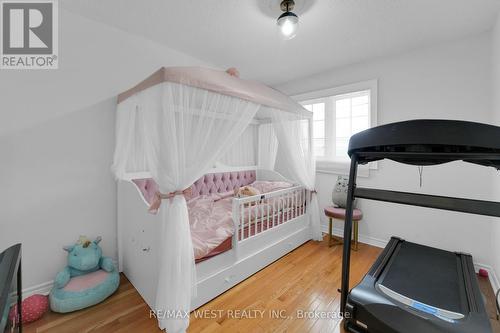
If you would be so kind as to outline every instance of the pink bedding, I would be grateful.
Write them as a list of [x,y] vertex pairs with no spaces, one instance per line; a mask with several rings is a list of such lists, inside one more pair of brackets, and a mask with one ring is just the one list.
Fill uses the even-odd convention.
[[188,207],[191,230],[191,235],[194,249],[195,259],[199,259],[204,257],[228,238],[234,234],[234,227],[232,217],[232,197],[222,198],[216,194],[202,195],[188,201]]
[[[234,234],[234,226],[232,216],[232,201],[234,193],[231,191],[217,194],[200,195],[188,201],[189,216],[193,246],[195,257],[198,261],[204,257],[211,256],[213,251]],[[290,187],[293,185],[286,182],[256,181],[250,185],[256,188],[262,193],[266,193]],[[270,203],[268,204],[261,204],[263,209],[259,205],[256,210],[254,206],[246,208],[246,215],[250,211],[252,220],[258,217],[264,216],[273,210]]]
[[253,187],[257,189],[262,193],[266,193],[279,190],[288,188],[293,186],[293,185],[287,182],[279,181],[255,181],[250,185]]

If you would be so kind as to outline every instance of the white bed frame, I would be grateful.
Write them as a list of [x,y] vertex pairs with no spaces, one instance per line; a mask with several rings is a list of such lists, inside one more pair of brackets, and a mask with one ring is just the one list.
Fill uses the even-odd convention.
[[[233,219],[235,230],[232,240],[232,249],[196,264],[197,276],[197,297],[192,299],[191,311],[206,303],[299,246],[311,239],[311,227],[305,210],[309,205],[310,193],[301,186],[295,186],[291,188],[250,197],[233,199]],[[154,310],[158,275],[157,264],[159,244],[159,230],[161,214],[152,215],[147,212],[147,204],[137,186],[132,181],[119,181],[118,186],[118,234],[119,268],[131,282],[150,307]],[[243,226],[242,219],[248,224],[257,222],[243,217],[244,207],[271,200],[276,201],[289,200],[289,205],[277,209],[278,214],[265,214],[259,225],[267,224],[267,230],[257,229],[254,235],[245,236],[242,230]],[[282,176],[271,170],[256,170],[257,180],[285,180]],[[284,218],[287,213],[286,222],[279,224],[275,222]]]

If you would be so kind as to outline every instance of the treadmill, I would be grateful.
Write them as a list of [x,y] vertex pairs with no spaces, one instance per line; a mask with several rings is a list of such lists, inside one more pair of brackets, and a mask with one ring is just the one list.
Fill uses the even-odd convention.
[[407,164],[423,166],[434,165],[459,160],[500,169],[500,127],[472,122],[448,120],[412,120],[375,127],[352,136],[349,142],[348,153],[351,159],[344,236],[341,294],[341,313],[344,318],[344,326],[347,331],[357,333],[373,333],[418,332],[427,333],[458,332],[479,333],[492,331],[474,269],[472,256],[464,253],[447,251],[417,244],[393,237],[360,283],[349,292],[349,275],[353,204],[354,198],[360,198],[498,217],[500,217],[500,203],[496,202],[356,187],[357,165],[385,159]]

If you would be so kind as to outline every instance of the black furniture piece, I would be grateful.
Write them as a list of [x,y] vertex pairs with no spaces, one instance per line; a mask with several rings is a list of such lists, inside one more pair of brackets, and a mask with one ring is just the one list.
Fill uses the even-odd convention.
[[434,165],[459,160],[500,169],[500,127],[471,122],[447,120],[413,120],[379,126],[356,134],[350,139],[348,153],[351,159],[344,237],[341,295],[341,311],[344,318],[344,327],[351,332],[371,332],[375,333],[414,332],[432,333],[443,332],[491,332],[491,328],[475,273],[471,256],[467,254],[450,252],[412,243],[393,237],[361,282],[349,292],[349,273],[353,202],[354,198],[360,198],[484,215],[500,217],[500,203],[496,202],[364,188],[357,187],[355,183],[358,164],[385,159],[413,165]]
[[[21,244],[17,244],[0,253],[0,332],[22,332],[21,302],[22,298],[21,269]],[[8,316],[10,311],[11,305],[16,303],[17,300],[17,319],[13,321],[9,320]]]

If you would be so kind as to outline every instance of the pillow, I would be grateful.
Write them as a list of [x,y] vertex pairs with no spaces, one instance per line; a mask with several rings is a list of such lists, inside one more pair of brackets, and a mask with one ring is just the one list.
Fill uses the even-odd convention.
[[221,200],[224,199],[231,197],[233,197],[235,195],[235,191],[226,191],[228,192],[217,193],[217,199],[215,201]]
[[281,181],[255,181],[250,185],[253,187],[257,189],[262,193],[266,193],[279,190],[288,188],[293,186],[293,184],[287,182]]
[[[35,321],[42,317],[49,307],[48,297],[40,294],[35,294],[24,299],[21,303],[21,307],[22,323],[25,324]],[[17,319],[17,304],[11,308],[9,315],[9,319],[13,322]]]

